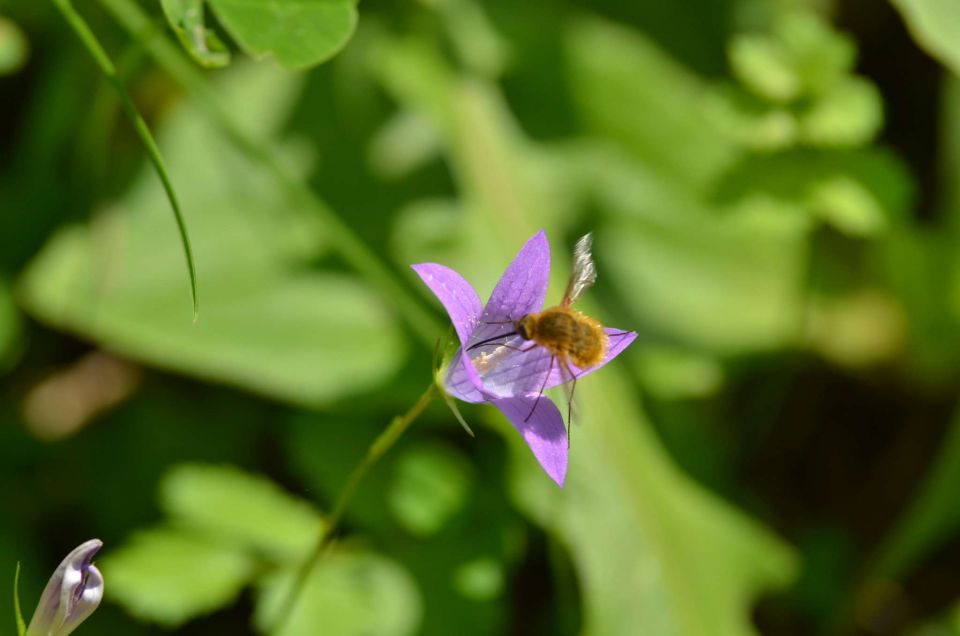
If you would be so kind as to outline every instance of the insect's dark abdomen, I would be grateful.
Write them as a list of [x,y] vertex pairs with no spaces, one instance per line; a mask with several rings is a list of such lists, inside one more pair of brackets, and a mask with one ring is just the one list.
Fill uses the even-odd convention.
[[554,307],[541,312],[536,318],[535,332],[532,337],[540,344],[557,356],[568,359],[580,368],[590,367],[602,360],[606,351],[607,337],[601,325],[595,320],[572,309],[561,307]]

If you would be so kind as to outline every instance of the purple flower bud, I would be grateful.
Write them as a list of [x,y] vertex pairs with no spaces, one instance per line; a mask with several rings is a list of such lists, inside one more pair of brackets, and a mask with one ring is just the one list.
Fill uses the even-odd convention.
[[82,544],[69,553],[54,572],[45,588],[26,632],[26,636],[66,636],[75,630],[98,606],[102,598],[104,586],[103,578],[99,571],[92,563],[92,558],[102,546],[102,542],[96,538]]

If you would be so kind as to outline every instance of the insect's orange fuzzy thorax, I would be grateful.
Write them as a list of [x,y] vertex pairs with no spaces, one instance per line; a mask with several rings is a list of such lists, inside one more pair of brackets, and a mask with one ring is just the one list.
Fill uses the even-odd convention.
[[574,309],[560,305],[546,309],[536,314],[528,314],[520,322],[529,337],[562,360],[569,360],[582,369],[590,367],[602,361],[606,354],[608,343],[608,338],[601,324],[596,320]]

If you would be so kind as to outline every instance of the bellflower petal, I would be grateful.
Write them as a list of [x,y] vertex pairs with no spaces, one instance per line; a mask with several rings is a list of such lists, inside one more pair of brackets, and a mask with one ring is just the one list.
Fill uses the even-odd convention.
[[451,320],[462,345],[466,343],[471,333],[476,326],[482,311],[481,301],[475,291],[465,279],[453,270],[442,265],[430,263],[424,263],[411,266],[443,305]]
[[563,418],[555,404],[545,397],[541,397],[538,402],[535,396],[505,398],[494,400],[493,404],[501,411],[521,434],[545,472],[560,486],[564,485],[568,461],[568,451],[567,434]]
[[544,231],[540,230],[523,247],[508,267],[491,294],[483,313],[482,321],[511,320],[519,320],[523,315],[541,309],[545,301],[550,271],[550,249]]
[[26,632],[26,636],[67,636],[97,608],[103,596],[104,582],[99,570],[92,564],[92,558],[102,546],[101,540],[94,539],[84,543],[69,553],[54,572],[46,586]]

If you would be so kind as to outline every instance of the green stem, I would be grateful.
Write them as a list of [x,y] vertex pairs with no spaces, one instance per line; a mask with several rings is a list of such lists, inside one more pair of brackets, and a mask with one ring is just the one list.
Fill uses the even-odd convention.
[[346,508],[359,485],[369,471],[396,442],[425,409],[435,396],[436,385],[432,383],[429,387],[405,414],[393,418],[386,429],[374,440],[361,461],[354,469],[323,526],[315,546],[298,570],[292,586],[282,603],[270,633],[279,634],[282,628],[293,612],[311,571],[330,545]]
[[146,123],[132,102],[109,57],[86,22],[75,10],[69,0],[53,0],[54,4],[59,10],[94,60],[120,99],[121,104],[157,173],[171,205],[184,251],[188,270],[193,306],[193,319],[197,319],[199,311],[196,270],[191,246],[183,214],[158,147]]
[[141,37],[148,54],[177,81],[241,151],[271,174],[286,191],[293,204],[305,207],[321,221],[332,245],[348,265],[379,289],[384,296],[392,302],[424,344],[431,346],[442,327],[433,314],[426,310],[418,299],[399,281],[391,270],[322,199],[302,180],[294,176],[287,170],[271,148],[238,126],[204,76],[184,54],[180,48],[163,35],[144,37],[143,33],[151,33],[152,20],[133,0],[99,0],[105,9],[112,14],[119,24],[135,37]]
[[19,598],[19,585],[20,565],[19,561],[16,566],[13,589],[13,597],[15,619],[18,636],[24,636],[27,628],[23,618]]

